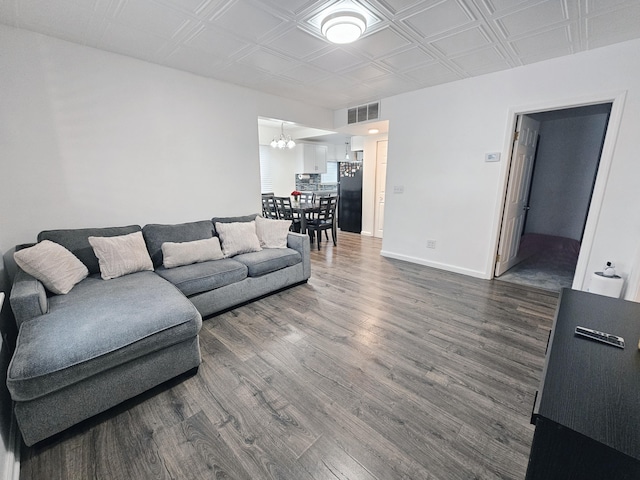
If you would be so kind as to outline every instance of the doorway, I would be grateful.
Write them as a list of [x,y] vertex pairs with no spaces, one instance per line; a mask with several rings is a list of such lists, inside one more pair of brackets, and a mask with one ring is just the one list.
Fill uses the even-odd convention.
[[379,238],[383,238],[384,213],[386,180],[387,162],[388,140],[381,140],[376,143],[376,168],[375,183],[376,201],[374,209],[374,237]]
[[611,103],[600,104],[522,115],[518,115],[517,125],[520,135],[515,137],[498,252],[494,272],[497,279],[556,291],[564,287],[572,286],[580,252],[612,107]]

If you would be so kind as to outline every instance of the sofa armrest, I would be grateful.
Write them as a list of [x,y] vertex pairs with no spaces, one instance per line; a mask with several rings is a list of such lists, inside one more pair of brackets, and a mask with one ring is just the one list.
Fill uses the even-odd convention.
[[48,300],[45,288],[41,282],[18,267],[14,280],[10,296],[10,304],[16,320],[18,329],[23,322],[44,314],[48,312]]
[[310,260],[310,239],[308,235],[293,232],[289,232],[287,239],[287,246],[292,249],[298,251],[302,257],[304,277],[306,279],[310,278],[311,273]]

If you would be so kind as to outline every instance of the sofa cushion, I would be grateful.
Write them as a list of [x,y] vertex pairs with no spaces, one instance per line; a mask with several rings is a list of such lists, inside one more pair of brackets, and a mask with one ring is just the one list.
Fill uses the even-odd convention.
[[7,373],[7,385],[15,401],[27,401],[53,392],[150,353],[195,337],[201,326],[201,316],[193,306],[175,287],[152,272],[144,271],[106,281],[96,276],[90,276],[78,284],[68,294],[50,298],[50,313],[22,323],[17,337],[16,348]]
[[88,276],[87,267],[72,253],[63,246],[48,240],[44,240],[34,246],[16,251],[14,255],[14,259],[20,268],[37,279],[50,291],[56,294],[66,294],[79,282]]
[[213,223],[209,220],[200,221],[177,224],[151,224],[145,225],[142,229],[143,235],[155,269],[163,264],[162,244],[166,242],[173,242],[175,243],[188,242],[210,238],[213,236]]
[[163,266],[166,268],[175,268],[175,267],[208,261],[217,260],[224,258],[219,239],[218,237],[212,237],[210,238],[185,242],[166,242],[162,244]]
[[222,287],[242,280],[246,278],[248,273],[247,267],[243,264],[238,262],[233,259],[222,259],[213,261],[204,262],[167,269],[163,267],[156,268],[156,273],[175,285],[184,295],[188,296]]
[[49,230],[40,232],[37,239],[39,242],[46,239],[62,245],[70,251],[83,263],[87,266],[90,274],[100,273],[98,260],[88,240],[89,236],[107,237],[124,235],[142,230],[139,225],[129,225],[131,226],[118,227],[96,228],[72,229]]
[[258,252],[247,253],[235,256],[234,260],[242,263],[247,266],[249,277],[258,277],[296,264],[301,262],[302,258],[299,252],[289,248],[276,248],[274,249],[264,249]]
[[153,265],[147,250],[142,233],[139,231],[130,234],[112,237],[98,237],[90,236],[88,239],[99,262],[101,277],[106,280],[117,278],[128,274],[148,270],[153,271]]

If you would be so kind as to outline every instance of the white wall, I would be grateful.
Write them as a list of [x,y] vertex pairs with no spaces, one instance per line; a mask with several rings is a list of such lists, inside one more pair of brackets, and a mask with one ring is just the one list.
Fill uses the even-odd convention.
[[297,170],[297,162],[295,150],[283,149],[275,149],[268,146],[271,159],[271,173],[273,186],[273,190],[276,196],[289,196],[295,189],[295,177]]
[[17,243],[33,241],[41,229],[56,228],[179,222],[260,211],[260,195],[257,116],[269,116],[327,128],[332,126],[332,111],[291,101],[118,55],[104,52],[0,25],[0,141],[2,186],[0,197],[4,210],[0,235],[0,250],[4,252]]
[[259,138],[259,143],[266,155],[269,156],[270,169],[272,184],[272,189],[276,196],[288,196],[295,188],[295,174],[297,170],[296,163],[296,154],[295,149],[281,149],[269,147],[272,139],[280,136],[281,128],[273,128],[262,126],[258,126]]
[[[332,127],[333,113],[329,110],[261,93],[152,64],[0,25],[0,202],[2,209],[0,220],[0,256],[9,255],[13,245],[35,241],[37,233],[44,229],[180,222],[261,211],[257,116],[282,118],[327,129]],[[7,450],[7,410],[2,408],[0,419],[0,469],[10,460]],[[0,262],[0,289],[8,294],[9,286],[4,267]],[[0,349],[0,369],[7,371],[6,347]],[[7,315],[1,315],[2,334],[6,333]],[[0,396],[5,406],[6,392],[0,388]]]
[[540,125],[540,139],[536,157],[529,205],[530,209],[527,214],[525,233],[535,233],[581,240],[599,160],[604,135],[609,115],[605,113],[576,116],[542,121]]
[[[626,90],[625,104],[592,250],[588,259],[588,272],[600,268],[604,260],[611,258],[625,277],[631,274],[640,237],[640,216],[636,213],[640,200],[640,163],[637,158],[637,133],[640,128],[640,39],[603,48],[383,99],[381,105],[382,118],[390,122],[386,209],[383,254],[483,278],[491,278],[500,220],[500,210],[507,177],[507,160],[514,112],[529,112],[549,109],[554,105],[575,105],[595,96],[612,98]],[[484,163],[485,152],[502,152],[503,161],[497,163]],[[334,114],[336,128],[346,123],[346,112],[342,109]],[[437,239],[437,249],[426,249],[426,239]],[[404,187],[404,194],[391,193],[395,185]]]

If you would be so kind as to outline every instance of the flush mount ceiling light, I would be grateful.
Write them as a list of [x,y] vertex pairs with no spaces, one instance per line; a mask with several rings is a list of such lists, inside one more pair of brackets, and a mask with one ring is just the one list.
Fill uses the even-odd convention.
[[338,44],[345,44],[353,42],[359,38],[366,30],[366,20],[364,16],[359,13],[352,11],[339,11],[328,15],[321,21],[321,32],[330,42]]
[[286,148],[293,149],[296,144],[294,140],[289,136],[284,136],[284,123],[282,123],[280,136],[278,138],[274,137],[270,144],[271,147],[276,148],[282,149]]

